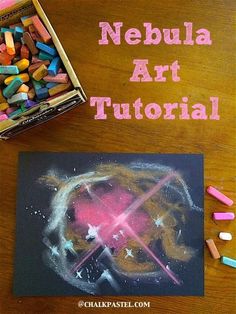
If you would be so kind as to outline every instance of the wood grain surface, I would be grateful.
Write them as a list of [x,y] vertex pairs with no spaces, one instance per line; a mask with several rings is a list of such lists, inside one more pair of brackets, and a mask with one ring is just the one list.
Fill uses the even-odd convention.
[[[225,191],[228,196],[236,200],[236,163],[235,154],[236,150],[235,61],[236,48],[235,25],[236,4],[231,0],[159,0],[114,1],[108,0],[41,0],[42,5],[61,41],[88,97],[95,96],[107,96],[112,98],[113,102],[127,102],[132,104],[140,96],[145,104],[152,102],[160,103],[178,101],[184,96],[188,96],[191,104],[200,102],[209,107],[209,96],[219,96],[221,121],[147,120],[117,120],[113,117],[112,110],[108,109],[108,120],[94,120],[95,109],[89,106],[89,102],[47,123],[37,127],[6,142],[0,142],[1,159],[0,164],[1,187],[0,228],[0,313],[40,313],[44,314],[51,313],[155,313],[228,314],[236,313],[236,273],[235,269],[223,265],[211,258],[206,248],[205,255],[205,297],[199,297],[60,297],[33,297],[15,298],[12,293],[13,265],[15,238],[15,204],[18,151],[48,151],[103,152],[144,152],[167,153],[203,153],[205,157],[205,185],[214,185]],[[124,42],[119,46],[99,46],[100,32],[98,25],[100,21],[122,21],[125,29],[137,26],[144,34],[142,22],[150,22],[157,27],[164,28],[178,27],[184,30],[183,23],[188,20],[194,23],[194,29],[205,28],[211,30],[213,45],[209,46],[168,46],[164,44],[157,46],[129,46]],[[225,207],[206,194],[205,199],[205,238],[214,238],[221,254],[236,258],[236,245],[235,222],[225,223],[214,223],[210,216],[214,210],[224,211]],[[181,80],[178,84],[170,81],[163,83],[134,83],[128,82],[133,70],[132,60],[136,58],[148,58],[151,67],[157,64],[166,64],[179,60]],[[80,299],[102,301],[114,300],[127,301],[151,301],[151,307],[146,309],[116,309],[78,308],[77,304]],[[217,239],[219,231],[231,231],[235,237],[229,244]]]

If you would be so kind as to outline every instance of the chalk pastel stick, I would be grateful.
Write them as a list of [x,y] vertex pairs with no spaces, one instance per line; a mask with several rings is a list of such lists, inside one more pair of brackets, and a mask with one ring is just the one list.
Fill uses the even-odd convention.
[[55,48],[51,47],[50,46],[40,42],[37,42],[36,45],[37,48],[46,53],[54,57],[57,56],[57,50]]
[[22,59],[29,59],[30,52],[29,51],[28,47],[27,46],[23,44],[21,47],[21,52],[20,50],[21,58]]
[[6,100],[2,93],[2,91],[0,88],[0,103],[6,103]]
[[47,68],[43,63],[32,75],[33,79],[37,81],[39,81],[45,77],[46,75],[47,77],[48,72]]
[[0,46],[0,51],[1,53],[5,52],[7,48],[6,47],[5,43],[2,43]]
[[34,25],[30,25],[29,27],[29,31],[31,36],[34,41],[43,41],[42,39],[35,28]]
[[5,41],[7,49],[7,53],[10,55],[15,55],[15,53],[16,53],[14,44],[13,35],[11,32],[7,31],[4,33],[5,37]]
[[1,122],[8,119],[8,116],[6,114],[2,114],[1,116],[0,114],[0,122]]
[[213,213],[213,219],[216,220],[234,220],[235,216],[236,215],[232,212],[217,212]]
[[37,105],[37,102],[31,100],[27,100],[25,103],[25,108],[28,108],[26,109],[33,107]]
[[46,86],[49,90],[50,89],[58,85],[60,83],[47,83]]
[[57,58],[54,58],[50,64],[50,66],[48,68],[48,74],[51,76],[56,76],[58,73],[61,65],[61,61],[59,57],[55,57]]
[[22,115],[22,111],[21,108],[18,109],[9,114],[9,118],[12,119],[13,119],[20,115],[21,113]]
[[20,72],[21,72],[27,69],[28,68],[30,63],[28,59],[22,59],[17,62],[13,64],[18,67],[19,71]]
[[46,43],[50,42],[51,38],[51,37],[47,30],[37,15],[36,15],[31,18],[31,19],[34,26],[37,31],[42,38],[44,42],[45,43]]
[[[15,47],[16,55],[19,55],[21,50],[21,46],[22,46],[20,42],[16,42],[15,45]],[[20,58],[20,56],[18,56],[16,57]]]
[[44,60],[48,60],[52,61],[54,57],[53,56],[42,51],[41,50],[38,56],[39,59]]
[[22,102],[26,100],[28,100],[28,96],[27,93],[18,93],[20,94],[16,94],[12,96],[12,97],[8,99],[8,103],[11,105],[12,104],[16,104]]
[[3,91],[3,93],[4,97],[8,98],[12,97],[23,83],[23,81],[19,78],[18,77],[14,79]]
[[40,89],[44,87],[44,85],[40,82],[33,79],[32,80],[33,86],[35,90],[35,92]]
[[34,55],[38,54],[39,51],[38,51],[37,47],[36,47],[34,42],[29,32],[24,32],[23,37],[24,44],[27,46],[30,51],[32,55]]
[[29,100],[33,100],[36,94],[34,88],[31,88],[27,94],[28,94],[28,98]]
[[19,70],[17,66],[0,66],[0,74],[19,74]]
[[6,28],[2,27],[0,31],[1,33],[10,32],[13,34],[14,33],[14,29],[8,28]]
[[27,83],[30,79],[29,75],[26,73],[22,73],[24,74],[14,75],[10,76],[5,79],[4,83],[7,85],[8,85],[17,77],[19,77],[22,81],[23,83]]
[[224,265],[230,266],[234,268],[236,268],[236,260],[228,257],[222,256],[221,259],[221,263],[226,264]]
[[19,26],[15,27],[14,32],[14,38],[16,42],[21,42],[21,39],[23,36],[24,31],[22,27],[17,27]]
[[53,87],[50,89],[49,90],[49,94],[51,97],[62,92],[69,90],[72,86],[70,82],[66,84],[58,84],[57,86]]
[[32,20],[31,17],[33,16],[25,16],[21,18],[21,21],[24,26],[24,27],[28,27],[32,24]]
[[49,95],[48,90],[48,89],[44,87],[45,88],[43,88],[36,90],[36,94],[38,99],[40,100],[48,98]]
[[4,111],[8,109],[9,108],[9,104],[7,103],[1,103],[0,106],[0,111]]
[[49,60],[45,60],[45,61],[40,60],[40,62],[35,63],[30,66],[28,70],[29,73],[32,74],[42,65],[45,64],[43,65],[47,66],[51,63],[50,62]]
[[43,78],[45,79],[42,79],[46,82],[62,83],[66,83],[64,84],[68,83],[69,79],[68,74],[63,73],[59,73],[61,74],[57,74],[56,76],[49,76],[49,75]]
[[214,239],[209,239],[205,241],[207,242],[206,243],[211,254],[214,259],[219,259],[220,257],[219,251],[218,250],[213,240]]
[[0,64],[5,65],[11,65],[12,56],[8,55],[9,54],[5,51],[4,53],[0,53]]
[[9,107],[6,111],[6,113],[8,116],[16,110],[19,108],[17,107]]
[[39,62],[46,61],[46,60],[39,59],[38,56],[32,56],[32,58],[31,63],[34,64]]
[[232,240],[232,236],[231,233],[225,232],[220,232],[219,235],[219,237],[221,240],[228,241]]
[[233,204],[233,200],[232,200],[222,193],[215,188],[211,186],[210,186],[208,187],[207,188],[207,192],[214,197],[224,204],[228,206],[234,205]]
[[27,84],[22,84],[18,90],[17,89],[17,93],[28,93],[29,91],[29,86],[25,85]]

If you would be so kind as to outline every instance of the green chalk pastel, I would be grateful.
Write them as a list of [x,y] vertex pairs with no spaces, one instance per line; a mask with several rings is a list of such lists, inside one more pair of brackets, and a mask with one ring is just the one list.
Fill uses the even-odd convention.
[[10,114],[9,115],[10,120],[11,119],[15,118],[19,115],[23,113],[22,112],[21,108],[18,109],[14,111]]
[[6,28],[1,28],[1,33],[9,32],[14,33],[14,29]]
[[8,74],[15,75],[19,74],[19,70],[17,66],[2,66],[1,64],[0,69],[0,74]]
[[230,266],[234,268],[236,268],[236,260],[234,259],[223,256],[221,258],[221,263],[226,264],[224,265]]
[[9,98],[14,95],[19,88],[23,83],[23,81],[18,77],[17,77],[3,90],[3,94],[5,98]]
[[35,91],[40,89],[44,87],[44,85],[39,81],[35,81],[37,80],[32,79],[33,86],[35,90]]
[[10,105],[18,103],[23,101],[28,100],[28,96],[27,93],[19,93],[12,96],[12,97],[7,100]]
[[39,59],[43,60],[47,60],[52,61],[54,57],[53,56],[41,51],[40,52],[38,56]]

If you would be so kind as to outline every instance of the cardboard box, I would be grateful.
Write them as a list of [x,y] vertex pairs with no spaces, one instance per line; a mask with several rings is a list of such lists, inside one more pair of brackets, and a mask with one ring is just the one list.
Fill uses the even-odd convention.
[[[36,14],[39,16],[46,27],[52,38],[53,43],[55,46],[72,83],[72,90],[49,101],[43,101],[28,111],[24,112],[17,120],[6,121],[0,122],[0,139],[8,139],[22,132],[39,124],[41,124],[73,108],[86,101],[86,96],[75,73],[67,56],[52,26],[38,1],[39,0],[10,0],[11,5],[1,10],[0,21],[0,27],[5,27],[20,22],[20,17]],[[5,3],[9,1],[5,1]]]

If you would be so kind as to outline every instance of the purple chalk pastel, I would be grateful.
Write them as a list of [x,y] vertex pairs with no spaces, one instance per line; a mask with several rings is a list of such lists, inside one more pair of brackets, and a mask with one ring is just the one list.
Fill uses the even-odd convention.
[[211,186],[207,187],[207,192],[214,197],[220,201],[224,204],[228,206],[234,205],[233,204],[233,200],[232,200],[222,193],[215,188]]
[[25,103],[25,108],[27,108],[27,109],[32,107],[38,104],[37,103],[37,102],[31,100],[27,100]]
[[232,212],[217,212],[213,213],[213,216],[214,220],[234,220],[235,216],[236,215]]

